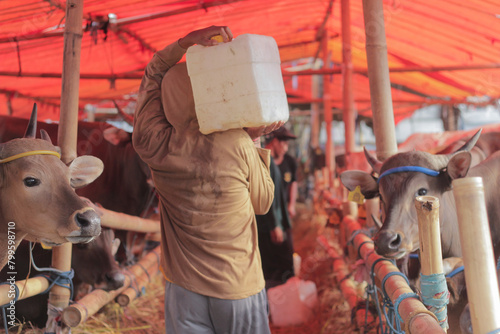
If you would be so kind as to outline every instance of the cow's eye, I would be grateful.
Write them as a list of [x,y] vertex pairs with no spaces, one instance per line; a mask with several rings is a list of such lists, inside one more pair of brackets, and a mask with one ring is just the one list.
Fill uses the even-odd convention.
[[34,187],[39,185],[40,184],[40,180],[32,177],[26,177],[23,181],[25,185],[25,186],[30,187]]
[[427,189],[423,188],[420,188],[417,192],[417,196],[425,196],[427,193]]

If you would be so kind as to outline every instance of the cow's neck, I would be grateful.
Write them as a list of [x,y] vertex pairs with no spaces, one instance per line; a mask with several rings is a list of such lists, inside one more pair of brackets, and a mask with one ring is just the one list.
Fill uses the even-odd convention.
[[461,257],[462,255],[457,215],[456,210],[456,206],[452,190],[445,192],[441,198],[442,203],[440,205],[440,216],[441,238],[443,257]]

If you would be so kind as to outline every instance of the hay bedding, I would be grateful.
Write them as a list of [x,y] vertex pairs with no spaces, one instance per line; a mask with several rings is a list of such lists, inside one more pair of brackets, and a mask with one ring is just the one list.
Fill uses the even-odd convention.
[[[293,233],[295,251],[302,257],[301,278],[315,282],[318,293],[318,305],[309,321],[305,324],[285,327],[278,327],[271,325],[271,334],[318,334],[357,333],[357,329],[351,324],[351,310],[335,283],[335,275],[332,271],[332,260],[315,239],[320,234],[325,234],[332,243],[334,238],[331,230],[324,230],[326,216],[320,213],[314,213],[312,208],[300,204],[298,210],[299,214],[294,221]],[[85,324],[72,329],[72,334],[103,333],[159,334],[165,333],[163,316],[164,290],[164,282],[161,275],[156,275],[147,289],[145,295],[131,302],[130,306],[123,308],[115,303],[111,303],[104,307],[100,312],[89,319]],[[25,323],[19,331],[13,331],[9,333],[19,333],[42,334],[44,330],[33,328],[29,323]]]

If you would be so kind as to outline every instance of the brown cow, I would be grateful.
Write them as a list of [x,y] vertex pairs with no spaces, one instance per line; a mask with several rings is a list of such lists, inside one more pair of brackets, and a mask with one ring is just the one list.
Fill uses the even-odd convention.
[[32,116],[24,138],[14,139],[0,145],[0,250],[0,268],[3,268],[12,257],[14,251],[22,240],[41,241],[50,245],[58,245],[66,242],[83,243],[93,240],[100,232],[100,218],[94,210],[86,206],[83,200],[75,193],[74,188],[83,187],[98,177],[103,169],[103,164],[99,159],[89,156],[82,156],[74,159],[68,167],[60,160],[58,150],[51,142],[46,133],[42,132],[42,139],[35,139],[36,127],[36,104],[33,109]]

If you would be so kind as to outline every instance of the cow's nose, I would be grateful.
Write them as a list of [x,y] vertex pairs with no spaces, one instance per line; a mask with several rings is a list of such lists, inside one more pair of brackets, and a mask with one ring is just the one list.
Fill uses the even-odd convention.
[[376,250],[379,255],[386,256],[393,254],[399,251],[402,242],[402,238],[400,234],[392,231],[380,230],[374,238],[375,246]]
[[97,226],[101,225],[100,224],[100,218],[97,213],[93,210],[87,210],[82,212],[78,212],[75,216],[76,225],[83,229],[84,228],[89,228]]
[[115,271],[105,275],[107,285],[108,289],[113,290],[120,288],[124,285],[125,277],[125,276],[122,272],[118,271]]

